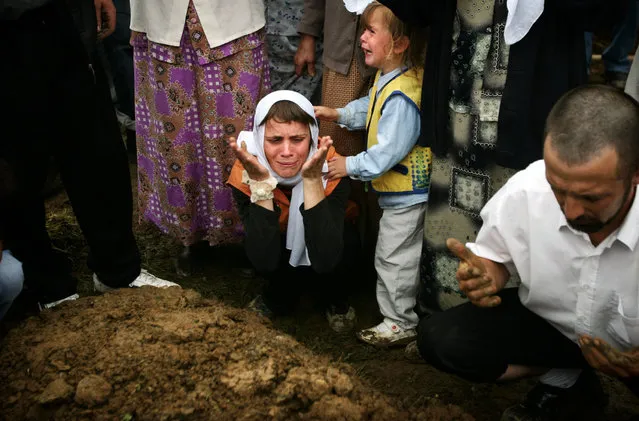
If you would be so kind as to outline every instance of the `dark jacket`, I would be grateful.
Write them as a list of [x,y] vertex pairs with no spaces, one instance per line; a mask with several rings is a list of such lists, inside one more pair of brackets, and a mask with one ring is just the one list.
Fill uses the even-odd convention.
[[[610,25],[622,14],[625,0],[546,0],[543,14],[523,39],[510,47],[507,79],[501,103],[498,126],[497,164],[510,168],[521,169],[533,161],[542,158],[543,134],[546,117],[556,100],[567,91],[587,81],[584,38],[584,31]],[[448,110],[453,22],[456,12],[456,0],[380,0],[405,22],[430,27],[430,34],[422,92],[422,125],[419,144],[431,147],[438,156],[444,156],[450,148],[451,137],[448,133]]]
[[94,61],[96,51],[97,35],[97,22],[95,8],[93,0],[4,0],[0,5],[0,25],[5,25],[13,21],[19,22],[20,19],[37,18],[37,14],[46,10],[46,14],[52,11],[58,15],[60,21],[66,23],[77,32],[87,53],[87,58],[90,63]]
[[97,21],[95,8],[93,0],[65,0],[66,5],[72,17],[76,30],[80,36],[83,45],[87,53],[88,58],[91,63],[94,59],[96,51],[97,37]]
[[[350,184],[348,179],[341,179],[330,195],[309,210],[304,210],[304,205],[300,207],[304,224],[306,245],[311,263],[311,268],[317,273],[329,273],[334,270],[342,259],[344,243],[344,226],[348,199],[350,192]],[[245,230],[245,237],[244,246],[249,259],[257,271],[265,273],[274,271],[282,260],[288,261],[291,252],[286,249],[286,234],[281,231],[279,220],[281,210],[277,206],[273,212],[251,202],[249,196],[232,186],[234,198]]]

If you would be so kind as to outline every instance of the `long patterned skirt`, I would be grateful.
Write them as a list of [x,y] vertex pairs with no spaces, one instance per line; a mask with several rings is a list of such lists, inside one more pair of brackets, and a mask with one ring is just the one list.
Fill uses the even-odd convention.
[[134,52],[136,99],[135,108],[138,156],[139,207],[140,219],[150,221],[186,246],[203,239],[213,245],[239,241],[242,233],[241,223],[233,202],[230,188],[225,185],[235,158],[227,143],[229,137],[236,137],[241,130],[252,130],[254,112],[257,102],[270,90],[270,83],[264,30],[258,31],[211,50],[209,46],[192,3],[189,7],[182,39],[179,48],[150,42],[144,33],[134,39]]
[[[446,239],[453,237],[464,243],[474,241],[481,226],[480,211],[495,192],[501,188],[516,171],[496,165],[492,159],[483,160],[482,165],[474,165],[455,158],[460,157],[456,153],[464,148],[457,149],[445,157],[433,157],[427,219],[425,221],[424,240],[420,272],[421,284],[418,301],[418,313],[426,314],[456,306],[468,300],[459,289],[456,274],[459,260],[449,252],[446,246]],[[508,286],[514,286],[520,281],[514,276]]]

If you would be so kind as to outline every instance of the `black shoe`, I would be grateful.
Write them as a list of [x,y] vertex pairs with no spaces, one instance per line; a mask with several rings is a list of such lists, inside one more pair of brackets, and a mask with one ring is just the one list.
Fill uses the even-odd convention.
[[621,90],[625,90],[626,82],[628,77],[628,73],[618,72],[606,72],[605,76],[605,80],[606,84]]
[[576,384],[569,388],[560,388],[539,383],[529,392],[524,402],[506,409],[502,415],[501,421],[543,421],[588,420],[593,421],[602,419],[604,409],[607,404],[607,398],[604,393],[599,380],[594,372],[590,370],[582,372]]
[[268,306],[261,295],[257,295],[247,306],[247,309],[261,315],[267,319],[271,319],[274,317],[274,313]]

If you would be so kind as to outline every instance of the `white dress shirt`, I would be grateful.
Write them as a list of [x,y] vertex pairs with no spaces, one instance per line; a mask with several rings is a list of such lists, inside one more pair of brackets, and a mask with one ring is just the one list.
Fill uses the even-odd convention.
[[[254,32],[265,26],[264,0],[192,0],[211,48],[214,48]],[[157,43],[173,46],[179,46],[185,23],[189,0],[131,0],[131,21],[130,28],[135,31],[146,33],[148,39]]]
[[510,272],[516,271],[520,277],[519,297],[524,306],[548,321],[567,337],[574,341],[582,334],[600,337],[622,351],[639,345],[639,194],[635,195],[634,201],[622,225],[599,245],[593,246],[588,236],[569,227],[545,177],[545,164],[541,159],[513,176],[501,190],[486,204],[481,213],[483,224],[475,242],[467,245],[477,255],[506,265]]

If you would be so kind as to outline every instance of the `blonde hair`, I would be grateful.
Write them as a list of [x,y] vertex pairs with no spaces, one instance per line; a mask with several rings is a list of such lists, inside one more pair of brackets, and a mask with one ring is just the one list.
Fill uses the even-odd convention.
[[370,28],[370,22],[375,12],[379,10],[383,21],[386,25],[391,35],[391,47],[389,52],[389,56],[391,55],[395,44],[400,38],[405,36],[409,41],[409,46],[402,54],[402,62],[410,67],[422,67],[426,50],[426,34],[423,29],[408,24],[399,19],[391,10],[377,1],[373,1],[367,6],[362,15],[361,22],[362,30]]

